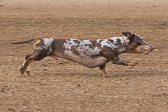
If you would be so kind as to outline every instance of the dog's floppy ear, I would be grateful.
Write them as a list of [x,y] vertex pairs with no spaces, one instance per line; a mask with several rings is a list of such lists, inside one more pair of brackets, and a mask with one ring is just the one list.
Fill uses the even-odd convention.
[[129,32],[122,32],[123,35],[127,37],[128,37],[129,40],[131,40],[134,35],[135,34],[133,34]]

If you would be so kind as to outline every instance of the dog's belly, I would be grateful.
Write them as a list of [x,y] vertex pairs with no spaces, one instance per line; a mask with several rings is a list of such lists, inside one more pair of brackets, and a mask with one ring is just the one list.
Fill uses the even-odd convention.
[[69,59],[80,64],[87,67],[92,68],[98,67],[103,65],[109,61],[105,58],[101,56],[96,56],[94,57],[79,57]]
[[62,58],[73,61],[87,67],[92,68],[98,67],[103,65],[107,63],[108,62],[109,62],[107,59],[101,56],[90,56],[82,57],[75,55],[71,54],[70,56],[70,54],[66,54],[65,56],[65,54],[63,55],[59,54],[61,55],[55,54],[57,57]]
[[92,57],[80,58],[80,61],[77,62],[79,63],[90,68],[98,67],[103,65],[109,61],[105,58],[101,56],[96,56],[98,57],[90,58]]

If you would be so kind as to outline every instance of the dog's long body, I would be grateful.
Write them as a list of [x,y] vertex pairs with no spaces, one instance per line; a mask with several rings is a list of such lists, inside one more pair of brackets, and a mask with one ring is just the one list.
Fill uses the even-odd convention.
[[[55,39],[53,40],[54,44],[53,44],[54,46],[50,49],[54,48],[52,54],[52,55],[74,61],[90,68],[98,67],[103,65],[109,61],[108,59],[101,55],[102,50],[105,49],[109,49],[118,54],[122,53],[122,52],[126,51],[126,47],[125,47],[127,42],[126,41],[126,37],[115,37],[107,39],[87,40],[71,39]],[[46,38],[42,39],[45,41],[48,39]]]
[[123,32],[124,37],[114,37],[106,39],[89,40],[71,39],[55,39],[51,38],[35,39],[27,40],[29,41],[18,42],[12,43],[15,44],[19,44],[31,42],[34,42],[34,49],[32,54],[26,55],[26,56],[25,60],[20,69],[21,74],[23,74],[26,70],[29,64],[33,61],[37,61],[41,60],[47,56],[52,56],[67,59],[78,63],[87,67],[92,68],[99,67],[102,75],[105,77],[107,76],[105,72],[105,66],[109,61],[115,64],[127,65],[133,66],[137,64],[137,62],[129,61],[124,60],[119,58],[118,55],[122,53],[140,53],[147,54],[153,50],[154,46],[146,42],[139,36],[135,34],[133,34],[129,32]]

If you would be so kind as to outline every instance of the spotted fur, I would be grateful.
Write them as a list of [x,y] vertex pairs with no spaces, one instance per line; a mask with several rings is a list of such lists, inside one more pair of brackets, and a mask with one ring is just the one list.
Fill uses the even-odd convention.
[[19,44],[31,42],[35,42],[34,46],[34,50],[32,54],[26,55],[26,57],[24,62],[20,68],[20,71],[22,75],[26,70],[29,64],[33,61],[37,61],[41,60],[47,56],[57,57],[66,59],[71,60],[75,62],[85,66],[91,68],[99,67],[102,75],[106,77],[105,67],[106,63],[111,62],[114,64],[117,64],[129,66],[133,66],[137,64],[136,62],[123,60],[118,57],[121,53],[136,53],[147,54],[153,50],[154,46],[144,41],[139,35],[130,33],[131,32],[122,32],[123,36],[121,37],[113,37],[106,39],[89,40],[71,39],[56,39],[50,38],[36,39],[32,39],[27,41],[19,42],[15,42],[12,44]]

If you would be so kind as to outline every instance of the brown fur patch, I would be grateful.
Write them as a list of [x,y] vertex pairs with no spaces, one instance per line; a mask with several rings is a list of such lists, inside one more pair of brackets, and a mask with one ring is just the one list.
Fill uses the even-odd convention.
[[80,44],[80,41],[78,40],[73,40],[75,43]]
[[40,43],[40,39],[36,39],[38,40],[34,40],[34,49],[36,45]]
[[74,55],[78,55],[79,57],[79,52],[73,47],[72,46],[71,50]]
[[108,41],[110,41],[111,43],[115,42],[111,39],[108,39]]

